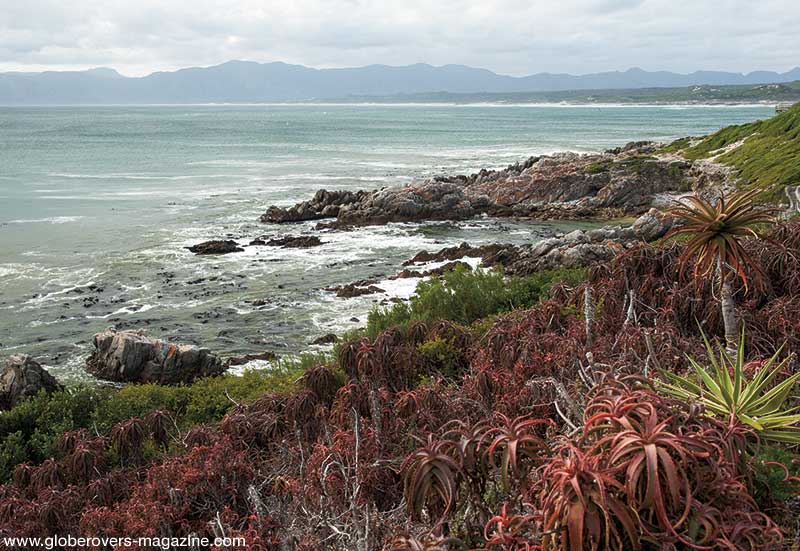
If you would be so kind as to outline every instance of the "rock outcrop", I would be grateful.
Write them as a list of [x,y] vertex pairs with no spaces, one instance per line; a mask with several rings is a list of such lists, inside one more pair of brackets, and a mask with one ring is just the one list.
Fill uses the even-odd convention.
[[[654,241],[663,237],[674,227],[675,219],[658,209],[651,209],[636,220],[630,227],[610,226],[589,230],[575,230],[564,235],[547,238],[528,246],[504,245],[497,244],[474,247],[464,243],[456,247],[449,247],[433,253],[422,251],[406,262],[403,266],[436,261],[450,261],[451,270],[463,257],[481,257],[483,266],[503,265],[508,275],[528,275],[541,270],[560,268],[575,268],[612,260],[618,253],[636,242],[645,241]],[[440,274],[437,270],[416,272],[406,269],[395,277],[420,277]]]
[[612,227],[593,230],[576,230],[563,236],[544,240],[522,251],[517,259],[505,267],[508,275],[529,275],[542,270],[561,268],[576,268],[612,260],[618,253],[637,240],[632,228]]
[[114,329],[108,329],[94,336],[95,350],[86,362],[86,370],[99,378],[112,381],[127,382],[174,384],[191,382],[196,378],[219,375],[225,370],[220,359],[207,350],[189,345],[178,345],[149,337],[142,331],[118,331]]
[[186,248],[190,251],[198,255],[219,255],[245,251],[233,240],[211,240]]
[[333,192],[321,190],[310,200],[288,208],[271,207],[262,217],[263,222],[280,222],[336,218],[326,226],[339,228],[395,222],[435,220],[464,220],[479,214],[546,219],[610,218],[646,212],[658,198],[724,179],[725,173],[707,170],[686,160],[668,156],[655,156],[656,145],[646,142],[638,142],[600,154],[563,153],[550,156],[534,157],[501,170],[486,170],[467,176],[438,177],[400,187],[358,192]]
[[663,237],[676,226],[677,220],[669,214],[661,210],[653,208],[638,218],[631,227],[635,234],[640,240],[648,242],[657,240]]
[[336,334],[332,333],[328,333],[313,340],[311,344],[316,345],[325,345],[332,344],[338,342],[339,338]]
[[261,216],[261,222],[266,223],[279,223],[305,221],[326,218],[333,218],[337,217],[341,208],[358,202],[369,194],[364,191],[353,192],[347,191],[333,191],[319,190],[311,200],[300,203],[290,208],[270,207],[265,214]]
[[27,355],[15,355],[8,358],[0,372],[0,411],[11,409],[25,399],[34,396],[42,390],[49,392],[53,392],[62,388],[55,378],[51,375],[37,362]]
[[445,248],[433,253],[426,251],[421,251],[412,258],[404,262],[402,266],[409,266],[415,264],[434,262],[452,261],[459,260],[466,257],[477,258],[481,258],[481,263],[483,266],[506,265],[519,255],[519,246],[508,244],[493,244],[477,246],[472,246],[465,242],[457,246]]
[[414,270],[406,268],[394,276],[388,277],[392,280],[407,278],[420,278],[434,276],[440,276],[448,272],[461,268],[468,270],[471,270],[471,265],[459,260],[448,262],[438,267],[422,271]]

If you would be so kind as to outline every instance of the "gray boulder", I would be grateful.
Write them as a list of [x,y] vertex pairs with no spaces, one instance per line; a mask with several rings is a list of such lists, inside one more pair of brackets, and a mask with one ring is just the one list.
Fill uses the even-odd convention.
[[563,236],[543,240],[524,249],[506,266],[506,273],[510,275],[529,275],[538,271],[559,268],[575,268],[609,261],[626,248],[627,245],[636,240],[636,236],[631,228],[613,227],[605,227],[592,230],[575,230]]
[[0,410],[8,410],[27,398],[36,395],[41,389],[49,393],[61,389],[61,385],[37,362],[27,355],[14,355],[7,359],[4,366],[0,372]]
[[113,329],[108,329],[94,336],[95,350],[85,363],[87,371],[100,378],[112,381],[171,384],[188,383],[197,378],[220,375],[224,370],[223,362],[208,350],[189,345],[178,345],[149,337],[142,331],[117,331]]
[[652,208],[650,210],[638,218],[632,226],[633,231],[638,238],[647,242],[654,241],[663,237],[676,225],[676,219],[672,216],[658,209]]

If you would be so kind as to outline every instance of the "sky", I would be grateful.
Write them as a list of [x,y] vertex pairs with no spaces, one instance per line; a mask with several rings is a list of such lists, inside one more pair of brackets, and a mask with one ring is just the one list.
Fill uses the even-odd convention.
[[280,61],[316,67],[344,67],[374,64],[402,65],[423,62],[436,65],[463,64],[519,76],[543,71],[579,74],[636,67],[687,73],[696,70],[721,70],[741,72],[764,70],[786,71],[800,64],[800,0],[281,0],[0,0],[0,71],[72,70],[103,66],[131,76],[191,66],[208,66],[235,59],[263,62]]

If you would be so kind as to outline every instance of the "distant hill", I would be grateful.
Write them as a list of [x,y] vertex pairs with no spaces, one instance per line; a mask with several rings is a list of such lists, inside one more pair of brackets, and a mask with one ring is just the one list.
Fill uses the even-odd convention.
[[640,69],[580,75],[542,73],[521,77],[499,75],[488,70],[458,65],[434,66],[423,64],[396,67],[383,65],[373,65],[357,68],[317,69],[277,62],[264,64],[245,61],[231,61],[215,66],[154,73],[144,77],[124,77],[112,69],[102,68],[76,72],[0,73],[0,105],[90,104],[217,103],[239,103],[330,100],[356,96],[382,96],[440,93],[472,94],[479,93],[507,94],[533,92],[626,89],[783,83],[800,80],[800,66],[785,73],[761,71],[744,74],[708,71],[680,74],[662,71],[648,72]]
[[598,104],[609,103],[637,104],[716,103],[739,103],[770,102],[779,103],[800,101],[800,80],[786,83],[775,83],[748,85],[695,85],[684,87],[592,90],[576,90],[537,92],[482,93],[459,93],[439,92],[412,94],[399,94],[387,96],[349,96],[338,101],[354,103],[452,103],[460,104],[477,103],[505,103],[509,104],[548,103]]

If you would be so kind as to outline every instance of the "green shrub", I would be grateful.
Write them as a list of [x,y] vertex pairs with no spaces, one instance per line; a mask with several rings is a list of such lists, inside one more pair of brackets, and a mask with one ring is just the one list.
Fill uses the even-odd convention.
[[512,306],[508,301],[509,297],[501,271],[493,271],[480,269],[472,270],[459,266],[454,270],[445,274],[441,277],[421,281],[417,287],[415,296],[411,299],[411,313],[413,318],[425,321],[445,319],[467,325],[477,319]]
[[452,339],[447,339],[437,338],[418,345],[417,350],[421,356],[422,363],[429,372],[437,372],[444,377],[450,379],[458,378],[463,371],[468,367],[468,362],[464,354],[464,350],[455,346]]
[[198,380],[191,385],[179,386],[166,386],[155,384],[128,385],[120,389],[105,387],[76,387],[49,394],[43,392],[8,411],[0,413],[0,483],[8,480],[16,464],[27,461],[37,464],[55,455],[55,445],[64,432],[84,428],[103,435],[117,423],[135,417],[143,417],[153,410],[163,410],[173,416],[178,426],[184,430],[196,425],[220,420],[235,403],[245,403],[253,401],[266,392],[281,392],[293,389],[295,382],[308,366],[327,361],[325,355],[307,355],[282,361],[272,370],[247,371],[241,376],[226,375]]
[[28,460],[27,446],[25,437],[21,431],[17,431],[6,436],[0,444],[0,483],[7,481],[11,478],[15,466]]
[[405,327],[412,318],[411,309],[407,303],[398,303],[386,308],[382,308],[376,305],[372,308],[368,314],[365,332],[369,337],[374,338],[380,333],[388,328],[396,326]]
[[[781,502],[800,494],[800,483],[787,479],[787,470],[790,477],[800,477],[800,457],[783,448],[773,445],[768,445],[761,448],[759,452],[753,459],[753,465],[755,470],[754,485],[756,499],[761,503]],[[786,469],[780,467],[785,465]]]
[[571,269],[562,268],[538,272],[528,276],[515,278],[511,278],[508,283],[508,300],[513,308],[528,307],[549,298],[552,286],[557,283],[562,283],[569,286],[575,286],[582,282],[586,279],[588,271],[586,268],[575,268]]
[[43,391],[25,401],[8,411],[0,413],[0,483],[7,480],[16,464],[26,461],[38,463],[54,454],[55,443],[64,432],[78,428],[90,428],[92,423],[92,415],[98,404],[109,396],[108,389],[83,387],[78,387],[48,394]]
[[375,307],[369,314],[365,333],[373,338],[382,331],[394,326],[403,327],[413,320],[431,321],[445,319],[468,325],[480,319],[518,308],[529,307],[549,297],[549,292],[553,284],[558,282],[573,285],[585,280],[587,269],[561,269],[544,271],[523,277],[504,278],[502,271],[477,269],[473,271],[459,267],[439,277],[421,281],[409,303],[396,304],[388,308]]

